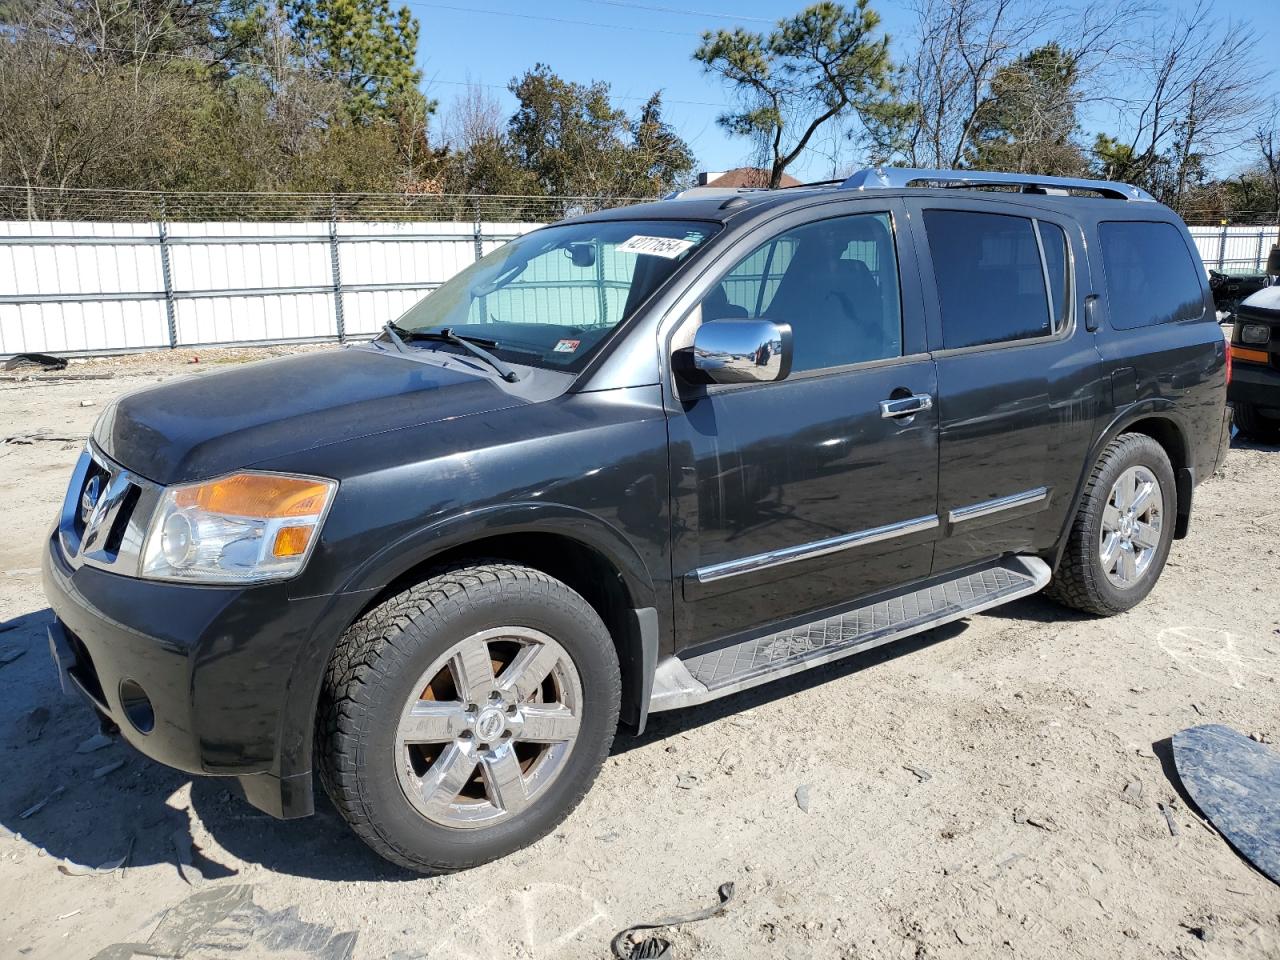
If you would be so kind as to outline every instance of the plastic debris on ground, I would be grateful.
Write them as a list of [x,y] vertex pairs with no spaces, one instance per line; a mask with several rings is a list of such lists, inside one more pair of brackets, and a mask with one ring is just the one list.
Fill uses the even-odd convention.
[[1280,753],[1228,727],[1217,724],[1208,724],[1180,731],[1172,739],[1175,768],[1190,797],[1216,830],[1245,858],[1270,879],[1280,885],[1280,817],[1275,814],[1280,808]]

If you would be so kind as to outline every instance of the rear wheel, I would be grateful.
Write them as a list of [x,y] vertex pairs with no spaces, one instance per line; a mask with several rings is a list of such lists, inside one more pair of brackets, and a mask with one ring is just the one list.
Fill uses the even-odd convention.
[[1280,444],[1280,421],[1264,415],[1251,405],[1239,404],[1233,406],[1233,421],[1238,428],[1241,434],[1252,440],[1269,445]]
[[422,872],[441,872],[479,865],[534,842],[560,823],[586,794],[607,754],[617,723],[620,675],[613,643],[595,611],[567,585],[529,567],[490,563],[445,570],[380,605],[351,627],[333,654],[322,694],[317,746],[322,781],[339,811],[363,840],[389,861]]
[[1046,593],[1065,605],[1093,614],[1110,615],[1128,610],[1147,596],[1161,573],[1171,545],[1176,513],[1176,489],[1173,471],[1165,451],[1154,439],[1142,434],[1124,434],[1109,445],[1096,464],[1070,532],[1067,547]]

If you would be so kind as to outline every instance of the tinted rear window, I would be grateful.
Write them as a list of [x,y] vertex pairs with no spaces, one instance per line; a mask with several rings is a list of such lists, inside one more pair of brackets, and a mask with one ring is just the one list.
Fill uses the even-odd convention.
[[1202,267],[1192,256],[1182,234],[1174,225],[1164,222],[1113,221],[1099,223],[1100,242],[1112,325],[1121,330],[1201,317],[1204,310],[1204,296],[1201,281]]
[[924,219],[941,309],[944,348],[950,349],[1048,336],[1053,330],[1046,288],[1045,271],[1032,219],[1013,216],[945,210],[925,210]]

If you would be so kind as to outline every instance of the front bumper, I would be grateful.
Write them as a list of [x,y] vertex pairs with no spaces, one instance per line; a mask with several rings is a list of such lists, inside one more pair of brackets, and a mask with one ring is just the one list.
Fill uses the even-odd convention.
[[1264,364],[1235,360],[1233,364],[1232,379],[1228,389],[1228,401],[1233,404],[1253,407],[1270,416],[1280,417],[1280,369]]
[[[249,802],[278,817],[304,816],[312,812],[311,770],[289,768],[298,741],[312,732],[286,720],[290,681],[304,645],[308,644],[327,604],[324,598],[290,599],[283,584],[244,587],[209,587],[157,582],[121,576],[87,565],[74,568],[66,561],[56,532],[48,539],[43,559],[44,589],[56,618],[50,632],[50,647],[61,674],[74,683],[99,712],[113,721],[130,744],[155,761],[194,774],[237,776]],[[145,694],[146,708],[139,709],[138,690]]]

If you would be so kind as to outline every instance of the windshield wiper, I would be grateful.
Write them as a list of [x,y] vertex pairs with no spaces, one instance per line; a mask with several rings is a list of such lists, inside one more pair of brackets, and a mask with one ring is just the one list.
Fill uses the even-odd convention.
[[394,322],[388,322],[383,325],[383,329],[386,333],[398,352],[407,353],[408,350],[404,342],[399,334],[398,329]]
[[444,328],[439,331],[411,331],[397,326],[393,321],[383,327],[393,339],[403,348],[404,340],[438,342],[448,343],[462,348],[492,366],[505,382],[517,382],[519,378],[518,374],[503,362],[482,347],[498,347],[498,342],[485,338],[465,336],[454,333],[451,328]]

